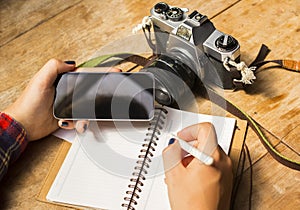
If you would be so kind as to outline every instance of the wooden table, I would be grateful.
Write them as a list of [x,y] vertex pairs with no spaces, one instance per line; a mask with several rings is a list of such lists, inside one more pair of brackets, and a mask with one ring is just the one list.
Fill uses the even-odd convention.
[[[1,0],[0,5],[0,110],[2,110],[14,101],[27,84],[29,80],[47,60],[53,57],[65,60],[75,60],[80,63],[94,56],[99,49],[108,43],[131,35],[131,28],[139,23],[145,15],[149,15],[150,8],[157,2],[152,0],[145,1],[129,0],[67,0],[63,1],[55,0],[28,1],[14,0],[7,1]],[[272,50],[267,59],[286,58],[300,60],[300,0],[249,0],[181,1],[169,0],[168,4],[195,9],[211,18],[216,27],[220,30],[234,36],[240,42],[242,59],[248,63],[252,62],[258,51],[260,46],[263,42]],[[244,110],[256,120],[268,131],[268,135],[278,150],[289,157],[299,160],[300,143],[299,145],[300,105],[299,91],[300,87],[300,74],[276,68],[258,73],[256,83],[244,91],[230,92],[225,92],[225,96]],[[1,183],[0,196],[0,206],[4,209],[51,209],[55,207],[38,201],[35,198],[62,141],[53,137],[48,137],[42,140],[29,144],[28,148],[17,162],[11,166],[7,175]],[[253,186],[252,209],[300,209],[300,173],[283,166],[273,159],[266,151],[253,131],[249,130],[246,138],[246,142],[249,148],[253,164]],[[250,176],[249,165],[246,165],[245,173],[235,205],[235,209],[248,209],[249,180]],[[200,112],[211,113],[210,103],[200,98],[198,100]],[[287,149],[287,147],[293,148],[295,152]],[[222,110],[215,110],[216,114]]]

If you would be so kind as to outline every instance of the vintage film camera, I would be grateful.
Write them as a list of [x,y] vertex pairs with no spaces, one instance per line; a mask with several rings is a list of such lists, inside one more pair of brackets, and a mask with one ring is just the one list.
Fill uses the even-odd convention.
[[151,10],[151,14],[150,18],[154,29],[155,43],[151,43],[149,36],[147,42],[151,45],[154,52],[158,57],[149,65],[140,71],[150,72],[154,74],[156,82],[156,100],[160,103],[166,105],[172,105],[180,100],[184,100],[188,89],[192,89],[195,85],[201,83],[211,85],[218,86],[224,89],[234,89],[233,80],[241,75],[232,75],[232,73],[224,68],[223,63],[226,58],[235,61],[239,61],[240,55],[240,47],[238,41],[233,37],[218,31],[207,17],[195,11],[188,15],[187,9],[171,6],[165,3],[161,2],[155,5]]

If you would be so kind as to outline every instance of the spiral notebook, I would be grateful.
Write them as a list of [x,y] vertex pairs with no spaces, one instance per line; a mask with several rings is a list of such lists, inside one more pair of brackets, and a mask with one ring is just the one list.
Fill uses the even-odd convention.
[[213,116],[193,113],[174,109],[166,107],[158,107],[155,112],[155,117],[149,122],[94,122],[90,124],[89,128],[83,135],[77,136],[64,160],[62,165],[54,180],[46,197],[48,201],[62,204],[103,209],[170,209],[166,185],[164,181],[164,173],[162,157],[162,150],[167,146],[169,139],[169,133],[175,133],[185,127],[200,122],[210,122],[214,124],[218,138],[218,142],[225,152],[229,152],[231,143],[235,128],[236,120],[232,118]]

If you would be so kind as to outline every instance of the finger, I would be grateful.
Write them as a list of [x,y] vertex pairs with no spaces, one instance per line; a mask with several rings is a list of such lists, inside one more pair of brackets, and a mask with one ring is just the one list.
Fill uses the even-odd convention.
[[79,120],[81,121],[77,121],[75,125],[75,128],[78,133],[83,133],[87,130],[89,123],[89,121],[85,120]]
[[198,140],[198,143],[197,148],[201,151],[209,155],[210,155],[214,152],[218,145],[215,131],[214,126],[210,123],[200,123],[185,128],[179,132],[178,131],[178,136],[187,141]]
[[214,163],[217,164],[218,164],[225,161],[229,166],[230,164],[230,167],[232,167],[231,164],[232,166],[231,159],[229,157],[219,145],[216,150],[213,152],[212,156],[214,160]]
[[84,133],[87,129],[89,124],[89,121],[85,120],[76,121],[64,120],[59,120],[58,122],[58,126],[61,128],[69,130],[72,129],[76,129],[76,131],[80,133]]
[[188,142],[192,141],[197,140],[199,127],[200,127],[200,124],[196,124],[189,126],[183,129],[177,133],[178,137],[182,138],[184,140],[188,141]]
[[122,70],[118,68],[112,67],[95,67],[91,68],[78,68],[77,67],[76,72],[122,72]]
[[58,122],[58,126],[63,129],[69,129],[67,130],[71,129],[74,129],[75,127],[75,123],[73,121],[67,120],[59,120]]
[[45,86],[47,89],[47,87],[51,87],[55,81],[58,75],[65,72],[71,71],[75,69],[75,62],[68,62],[66,63],[60,60],[56,59],[51,59],[46,63],[36,75],[34,79],[40,81],[40,84]]
[[218,145],[216,134],[214,126],[210,123],[201,123],[198,130],[198,139],[199,141],[198,146],[197,148],[205,153],[209,155],[212,155],[216,149],[217,149]]
[[219,153],[223,156],[227,156],[227,155],[221,146],[218,146]]
[[163,156],[164,169],[165,171],[166,177],[173,177],[174,173],[175,174],[181,173],[181,172],[184,168],[181,162],[182,154],[181,156],[182,150],[178,141],[174,139],[170,139],[169,144],[169,146],[164,149],[162,154]]

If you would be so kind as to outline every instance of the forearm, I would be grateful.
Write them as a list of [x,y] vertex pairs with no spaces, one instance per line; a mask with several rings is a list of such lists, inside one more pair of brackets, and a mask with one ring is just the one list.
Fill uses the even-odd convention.
[[6,173],[10,164],[16,160],[21,154],[24,150],[28,142],[26,136],[26,132],[24,128],[16,121],[13,118],[6,114],[0,112],[0,181]]

